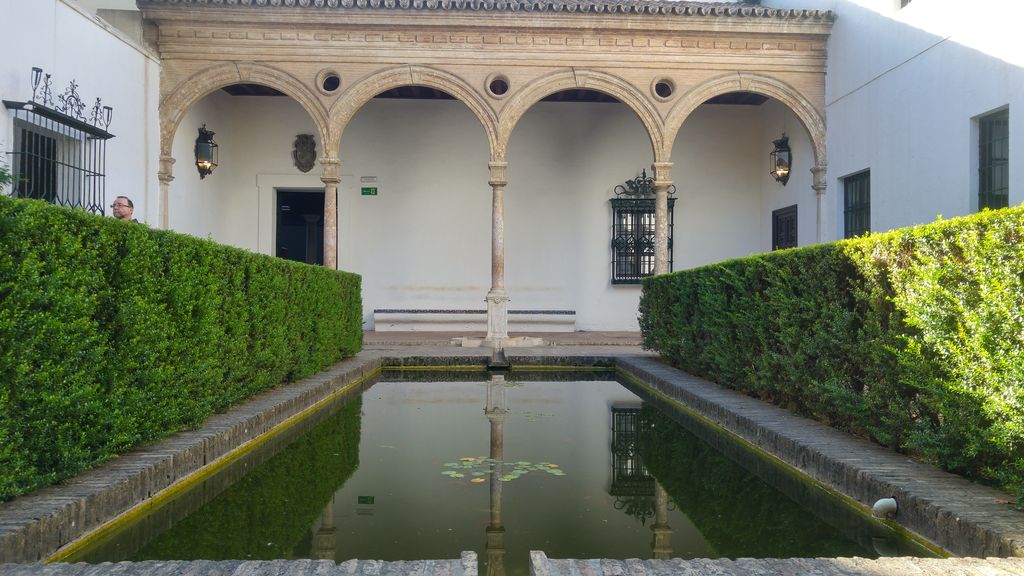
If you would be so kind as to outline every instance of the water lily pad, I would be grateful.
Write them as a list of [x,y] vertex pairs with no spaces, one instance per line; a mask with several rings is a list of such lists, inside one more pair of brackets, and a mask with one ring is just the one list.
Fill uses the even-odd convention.
[[550,468],[557,468],[560,466],[557,464],[550,464],[550,463],[546,465]]
[[473,483],[480,483],[485,482],[485,479],[481,478],[474,478],[470,481]]
[[464,474],[458,473],[454,473],[450,476],[453,478],[463,478],[464,476]]

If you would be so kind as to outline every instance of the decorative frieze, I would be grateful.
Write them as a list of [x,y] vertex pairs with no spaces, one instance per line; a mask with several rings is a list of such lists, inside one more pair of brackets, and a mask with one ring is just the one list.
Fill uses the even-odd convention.
[[174,40],[221,40],[240,41],[267,49],[281,48],[299,43],[327,49],[377,45],[384,50],[391,46],[414,46],[426,49],[452,46],[487,49],[498,47],[503,50],[514,49],[548,49],[561,46],[575,48],[581,47],[608,50],[638,52],[662,52],[666,49],[727,53],[736,52],[782,52],[806,54],[824,57],[826,47],[824,41],[803,40],[797,41],[785,41],[774,39],[736,37],[732,38],[709,38],[639,34],[635,35],[524,34],[469,34],[457,31],[441,33],[437,32],[416,34],[395,32],[363,31],[339,32],[294,32],[275,30],[251,31],[213,30],[206,28],[172,28],[161,30],[162,42],[173,44]]

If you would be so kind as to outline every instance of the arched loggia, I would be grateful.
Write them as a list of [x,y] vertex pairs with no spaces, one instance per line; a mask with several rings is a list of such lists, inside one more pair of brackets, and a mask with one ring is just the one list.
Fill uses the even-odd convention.
[[[375,309],[398,310],[418,309],[451,310],[480,309],[490,257],[487,241],[490,231],[488,183],[490,154],[488,132],[480,129],[480,117],[455,94],[439,85],[409,84],[408,74],[403,77],[392,76],[391,82],[353,85],[363,104],[345,116],[344,134],[335,153],[345,170],[338,198],[338,260],[342,267],[363,275],[365,322],[379,330],[419,327],[435,321],[405,312],[373,313]],[[465,325],[465,313],[438,320],[432,329]],[[367,197],[362,194],[363,187],[371,189]]]
[[215,65],[197,72],[173,86],[165,86],[159,108],[160,126],[160,164],[158,175],[160,184],[159,213],[159,226],[166,229],[169,225],[168,207],[171,182],[174,178],[173,167],[176,161],[172,153],[172,148],[179,126],[190,110],[201,100],[219,89],[236,84],[256,84],[275,89],[296,101],[306,112],[316,128],[321,142],[328,141],[327,110],[307,87],[289,74],[275,68],[255,63],[230,63]]
[[[651,131],[636,110],[614,94],[594,88],[592,84],[582,89],[564,81],[544,84],[545,89],[532,91],[531,100],[538,100],[524,112],[517,110],[515,125],[508,142],[510,185],[507,208],[510,288],[519,306],[531,309],[574,309],[577,329],[601,330],[611,323],[630,325],[635,319],[639,287],[612,282],[612,216],[610,198],[614,187],[649,170],[654,159]],[[661,131],[651,109],[641,104],[656,127],[654,142]],[[618,90],[619,96],[640,98],[640,93]],[[550,92],[561,85],[564,90]]]
[[795,115],[805,129],[814,152],[814,161],[811,170],[813,176],[812,187],[816,195],[816,242],[822,242],[822,206],[826,183],[827,158],[826,153],[826,128],[824,118],[812,101],[795,88],[785,82],[762,74],[742,73],[729,73],[709,80],[689,90],[671,109],[665,120],[665,148],[662,155],[667,158],[671,157],[672,147],[684,122],[698,107],[714,97],[733,92],[751,92],[772,98],[782,103]]

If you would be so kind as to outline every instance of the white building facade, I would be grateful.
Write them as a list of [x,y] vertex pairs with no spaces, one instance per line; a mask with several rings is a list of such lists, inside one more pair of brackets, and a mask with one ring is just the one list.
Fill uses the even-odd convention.
[[[657,182],[675,185],[670,259],[677,270],[773,249],[780,215],[791,219],[797,245],[972,213],[978,209],[983,188],[994,186],[1010,206],[1024,202],[1022,96],[1024,55],[1009,29],[1019,8],[1010,0],[960,7],[942,0],[842,0],[773,0],[764,6],[833,12],[817,47],[820,19],[718,17],[708,29],[693,27],[694,38],[741,29],[764,36],[761,60],[750,60],[750,42],[710,40],[715,69],[692,55],[703,46],[697,39],[686,59],[667,50],[638,60],[618,75],[636,86],[617,94],[599,82],[586,83],[583,65],[573,83],[528,106],[511,129],[501,159],[503,285],[514,335],[516,312],[573,312],[571,325],[556,315],[538,317],[553,329],[635,330],[639,285],[614,282],[615,188],[645,172]],[[76,79],[84,96],[100,97],[114,109],[107,152],[106,203],[122,193],[136,201],[136,215],[150,224],[273,255],[281,255],[289,213],[336,181],[336,266],[363,274],[365,328],[387,329],[373,310],[438,311],[431,322],[401,324],[411,329],[468,328],[463,311],[485,309],[484,297],[494,292],[495,137],[462,98],[443,98],[444,86],[424,86],[413,79],[354,110],[334,148],[309,102],[252,86],[260,84],[260,75],[239,73],[241,88],[214,87],[185,108],[169,142],[162,144],[161,105],[174,97],[169,86],[187,85],[176,62],[188,51],[203,52],[204,36],[172,41],[116,1],[0,0],[2,19],[20,23],[4,41],[9,55],[25,44],[40,47],[33,57],[6,58],[0,66],[0,93],[5,101],[29,100],[33,65],[52,73],[56,85]],[[669,143],[653,144],[650,124],[627,99],[634,92],[648,98],[653,117],[667,118],[693,86],[730,75],[776,81],[793,90],[768,94],[764,83],[737,81],[688,113]],[[477,79],[470,51],[457,54],[495,119],[536,75],[537,62],[507,61],[499,70],[509,94],[489,94],[494,80],[483,66]],[[193,165],[197,130],[204,125],[215,132],[220,166],[203,179]],[[309,65],[309,75],[322,82],[324,70],[341,70],[337,92],[345,93],[378,63],[371,56],[347,66]],[[313,135],[318,159],[339,158],[338,172],[327,179],[320,163],[305,172],[294,157],[299,135]],[[789,181],[784,186],[769,174],[769,151],[784,133],[793,152]],[[14,113],[0,112],[0,153],[16,152]],[[803,99],[828,127],[821,138],[786,93]],[[430,68],[438,63],[395,50],[388,63]],[[596,17],[611,27],[638,17],[617,12]],[[308,101],[331,103],[336,96],[321,83]],[[272,67],[301,66],[305,55],[297,49]],[[210,54],[211,59],[250,64],[248,55]],[[649,79],[668,80],[672,94],[663,99]],[[528,17],[534,27],[562,15],[539,12]],[[798,57],[783,53],[789,38],[802,51]],[[286,35],[291,12],[280,6],[282,29]],[[305,236],[307,249],[331,250],[317,245]],[[447,17],[436,9],[422,19]]]

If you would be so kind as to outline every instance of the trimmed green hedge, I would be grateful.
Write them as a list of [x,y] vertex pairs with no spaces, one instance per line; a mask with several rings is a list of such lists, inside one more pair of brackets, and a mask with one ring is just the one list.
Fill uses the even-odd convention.
[[919,457],[954,472],[1002,487],[1024,497],[1024,208],[1011,208],[850,240],[753,256],[646,279],[639,309],[644,344],[680,368]]
[[358,351],[362,342],[359,276],[250,253],[203,240],[32,201],[0,197],[0,501],[69,477],[140,444],[197,425],[213,413],[268,388],[315,373]]

